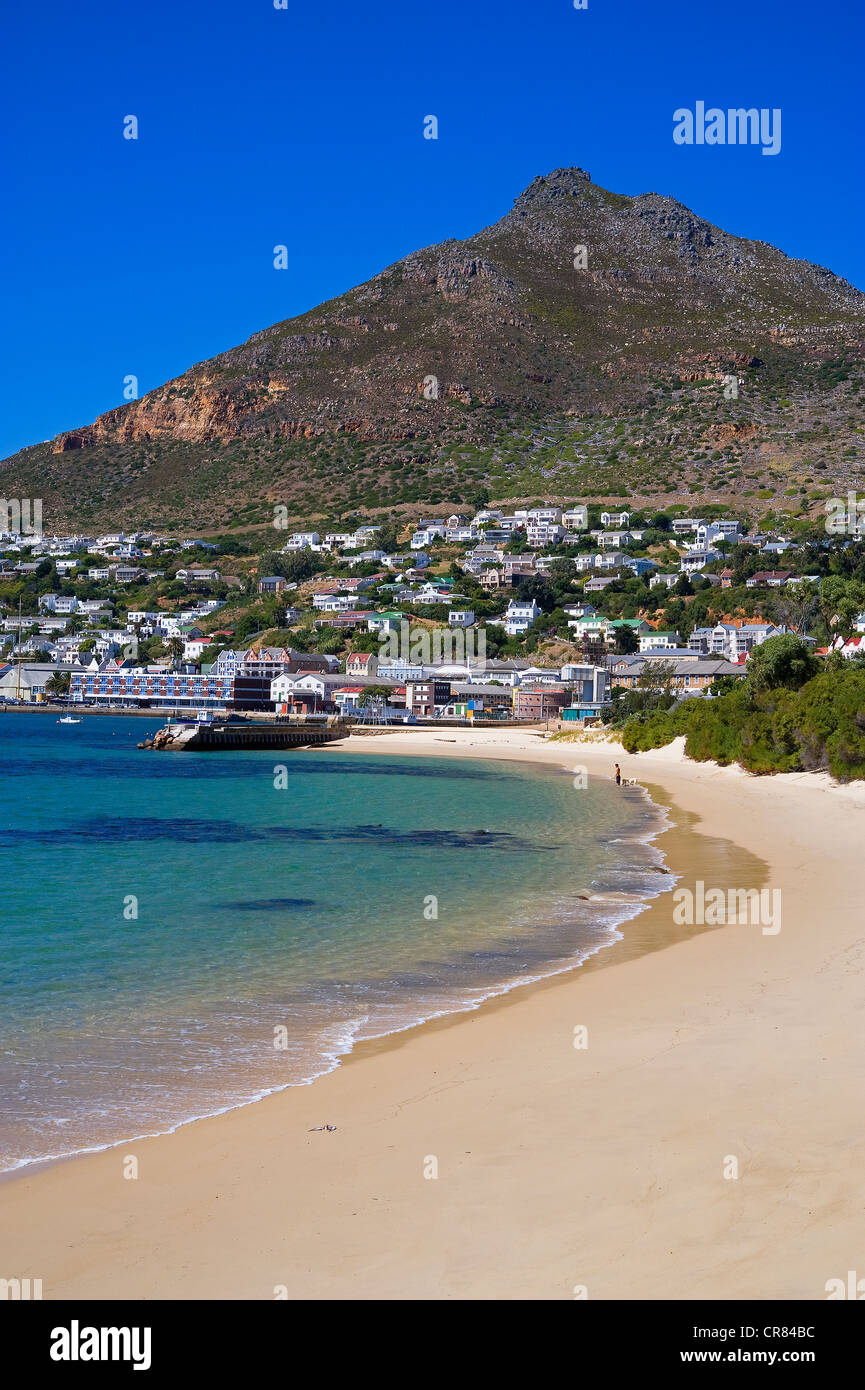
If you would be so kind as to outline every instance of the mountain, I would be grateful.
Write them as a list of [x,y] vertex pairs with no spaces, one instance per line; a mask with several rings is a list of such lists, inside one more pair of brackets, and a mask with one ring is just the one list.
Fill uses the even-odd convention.
[[346,294],[259,333],[136,400],[0,463],[5,496],[42,496],[46,527],[104,521],[215,529],[266,522],[278,501],[299,519],[332,518],[353,509],[524,495],[680,496],[762,491],[796,496],[795,510],[808,504],[808,486],[856,486],[862,464],[862,432],[855,416],[865,360],[865,295],[830,271],[714,227],[668,196],[612,194],[575,167],[534,179],[501,220],[465,241],[452,240],[411,254]]

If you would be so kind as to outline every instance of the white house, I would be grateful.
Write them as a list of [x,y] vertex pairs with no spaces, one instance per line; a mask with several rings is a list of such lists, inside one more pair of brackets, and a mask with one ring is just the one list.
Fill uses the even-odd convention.
[[380,563],[386,559],[387,554],[384,550],[378,549],[369,549],[352,556],[348,563],[353,567],[358,564],[367,563]]
[[325,612],[349,612],[357,605],[357,596],[350,594],[338,594],[318,593],[313,596],[312,602],[315,609]]
[[713,627],[695,628],[689,637],[688,648],[709,655],[722,656],[734,662],[772,636],[781,635],[787,631],[786,627],[765,622],[736,624],[719,622]]
[[613,570],[622,566],[624,558],[618,553],[597,553],[593,554],[583,553],[575,557],[575,565],[578,572],[586,572],[594,570]]
[[569,531],[580,531],[588,529],[588,513],[586,505],[579,505],[563,512],[561,518],[561,522],[564,528]]
[[206,581],[218,581],[220,577],[220,572],[216,567],[196,566],[192,566],[188,568],[178,569],[175,577],[183,582]]
[[860,634],[845,641],[843,637],[839,635],[835,637],[830,645],[830,651],[840,651],[845,658],[850,659],[858,655],[865,657],[865,635]]
[[721,558],[719,553],[711,549],[693,548],[682,557],[680,564],[680,571],[689,575],[701,571],[708,563]]
[[639,652],[666,650],[667,651],[678,650],[682,644],[678,632],[670,631],[653,631],[646,633],[641,633],[639,639]]
[[600,517],[601,523],[604,528],[610,528],[614,529],[627,527],[630,519],[630,513],[627,511],[602,511]]
[[564,528],[556,522],[540,520],[530,520],[527,524],[527,539],[529,546],[533,549],[541,549],[558,544],[563,538],[565,534]]
[[283,548],[283,552],[290,552],[305,549],[311,549],[320,545],[320,538],[318,533],[312,531],[306,532],[293,533],[288,539],[285,546]]
[[190,638],[184,642],[183,656],[183,660],[197,662],[200,660],[203,653],[211,644],[212,638],[205,636]]
[[700,548],[710,548],[714,542],[722,540],[736,542],[741,538],[742,526],[739,521],[725,520],[717,520],[709,522],[701,522],[696,529],[696,545]]
[[535,620],[540,616],[542,610],[534,600],[524,601],[513,599],[509,604],[504,617],[504,626],[507,633],[512,636],[524,634]]
[[58,613],[72,613],[78,608],[78,601],[76,597],[55,594],[51,593],[39,596],[37,605],[40,609]]
[[410,541],[410,549],[415,550],[423,550],[437,538],[445,538],[446,529],[443,523],[425,527],[414,532]]
[[468,628],[474,623],[475,619],[474,611],[470,609],[451,609],[448,614],[448,624],[452,627],[463,627]]

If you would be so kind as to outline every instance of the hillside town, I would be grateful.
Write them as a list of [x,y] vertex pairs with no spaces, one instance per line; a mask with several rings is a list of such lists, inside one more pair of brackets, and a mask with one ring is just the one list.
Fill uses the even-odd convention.
[[664,689],[676,698],[712,696],[744,677],[751,653],[771,637],[793,632],[819,655],[865,656],[865,527],[855,510],[847,534],[831,534],[820,519],[791,533],[730,515],[717,506],[701,517],[684,515],[680,506],[649,514],[615,506],[537,504],[508,511],[483,505],[474,513],[370,521],[345,530],[272,532],[278,538],[174,538],[147,532],[64,535],[9,530],[0,535],[0,705],[37,704],[53,699],[91,708],[350,716],[362,721],[486,720],[582,724],[604,719],[627,691]]

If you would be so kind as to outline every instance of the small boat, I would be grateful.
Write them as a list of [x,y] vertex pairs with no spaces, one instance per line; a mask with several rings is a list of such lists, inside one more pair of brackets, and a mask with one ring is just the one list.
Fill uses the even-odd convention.
[[81,717],[76,718],[70,715],[70,702],[67,702],[66,708],[62,717],[56,721],[59,724],[76,724],[81,722]]

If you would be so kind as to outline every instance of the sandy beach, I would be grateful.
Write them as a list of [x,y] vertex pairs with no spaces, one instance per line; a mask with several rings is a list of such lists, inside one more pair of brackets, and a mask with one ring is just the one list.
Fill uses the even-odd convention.
[[[817,773],[759,778],[686,760],[678,746],[630,758],[614,745],[547,742],[527,730],[400,731],[354,737],[337,751],[537,760],[609,778],[615,760],[670,808],[672,827],[656,841],[680,884],[781,890],[780,931],[754,925],[695,926],[674,924],[671,893],[624,927],[625,940],[581,968],[391,1039],[361,1045],[332,1075],[174,1133],[61,1163],[0,1183],[1,1275],[42,1279],[44,1298],[208,1299],[574,1299],[825,1299],[825,1281],[865,1267],[862,1217],[865,949],[859,877],[865,786],[838,787]],[[138,1179],[123,1177],[129,1154],[138,1159]]]

